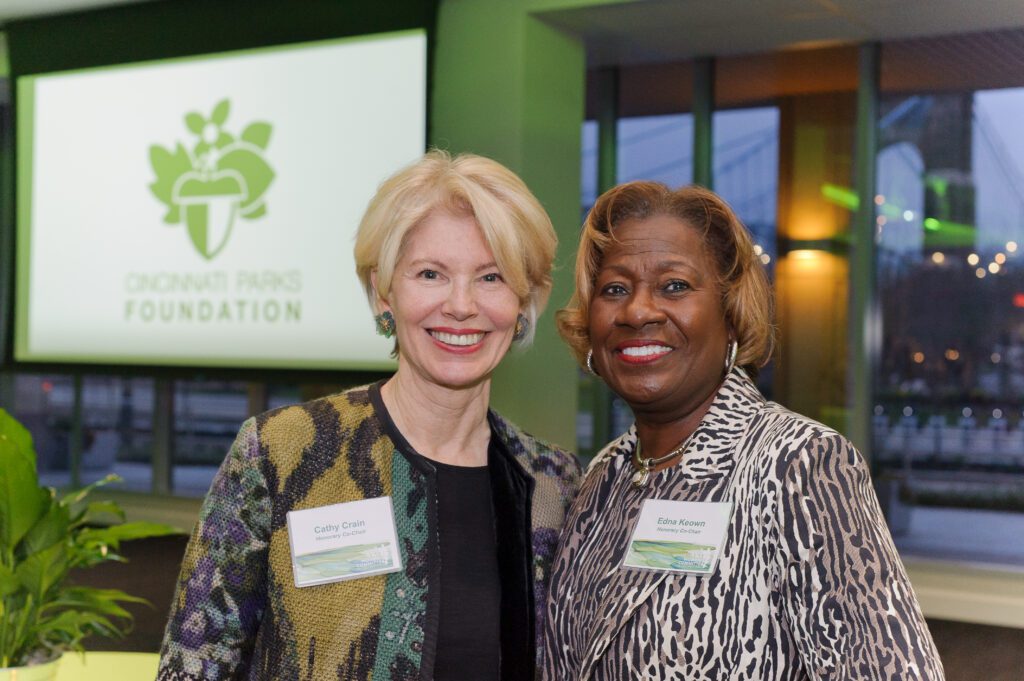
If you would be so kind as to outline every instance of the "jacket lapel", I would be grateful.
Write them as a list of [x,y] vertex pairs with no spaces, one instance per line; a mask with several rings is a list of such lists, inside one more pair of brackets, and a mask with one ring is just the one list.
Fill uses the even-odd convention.
[[[706,502],[727,500],[730,478],[735,465],[735,453],[750,420],[764,403],[764,399],[741,370],[736,369],[726,379],[687,448],[677,470],[672,473],[653,476],[645,489],[636,491],[631,482],[633,469],[630,461],[637,442],[635,426],[597,458],[589,475],[600,475],[603,479],[598,485],[609,490],[603,511],[587,535],[600,539],[608,553],[600,564],[608,565],[607,574],[596,576],[593,582],[597,590],[587,617],[592,628],[579,668],[578,679],[588,679],[593,668],[621,629],[658,588],[672,573],[621,567],[623,558],[644,501],[648,499]],[[686,579],[702,579],[694,574]]]

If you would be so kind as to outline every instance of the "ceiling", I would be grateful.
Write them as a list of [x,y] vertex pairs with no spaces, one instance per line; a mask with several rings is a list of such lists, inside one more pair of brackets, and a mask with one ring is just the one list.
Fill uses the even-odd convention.
[[589,67],[671,61],[701,56],[718,56],[764,52],[786,48],[918,37],[1024,27],[1024,0],[636,0],[545,12],[539,14],[546,22],[583,37],[587,43]]
[[[586,0],[549,0],[533,3],[549,7],[567,7],[537,13],[548,23],[583,37],[588,47],[588,66],[676,61],[697,56],[718,56],[764,52],[783,48],[840,43],[852,43],[1024,27],[1024,0],[609,0],[603,3]],[[0,23],[16,19],[138,2],[142,0],[0,0]]]

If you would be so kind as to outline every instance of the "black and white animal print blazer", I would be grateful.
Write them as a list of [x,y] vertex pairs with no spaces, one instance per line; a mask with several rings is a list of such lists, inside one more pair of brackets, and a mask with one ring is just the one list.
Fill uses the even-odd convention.
[[[550,681],[609,681],[671,679],[690,681],[793,681],[810,679],[836,681],[931,681],[943,679],[942,665],[878,505],[864,459],[848,441],[832,429],[765,400],[741,370],[734,370],[727,378],[677,466],[652,475],[645,490],[632,487],[630,458],[637,440],[634,428],[596,456],[564,527],[552,571],[542,677]],[[714,574],[706,576],[673,574],[619,567],[644,500],[650,498],[690,501],[733,501],[731,524]]]

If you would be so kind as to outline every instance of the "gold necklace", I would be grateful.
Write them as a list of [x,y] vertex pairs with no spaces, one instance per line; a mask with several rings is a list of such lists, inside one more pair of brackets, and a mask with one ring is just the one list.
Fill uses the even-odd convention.
[[677,447],[662,457],[642,459],[640,455],[641,449],[639,438],[631,460],[634,471],[632,478],[632,483],[635,488],[640,489],[644,488],[649,480],[651,472],[660,465],[670,461],[682,454],[692,438],[692,433]]

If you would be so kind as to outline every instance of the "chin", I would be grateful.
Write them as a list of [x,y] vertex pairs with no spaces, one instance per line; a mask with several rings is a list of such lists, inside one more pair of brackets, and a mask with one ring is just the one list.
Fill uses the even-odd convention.
[[660,384],[656,386],[632,385],[609,386],[614,392],[630,406],[637,405],[645,405],[655,403],[669,397],[671,390]]
[[477,386],[491,378],[491,371],[484,372],[476,371],[472,372],[460,371],[454,372],[439,372],[430,374],[428,380],[437,386],[453,390],[467,389]]

